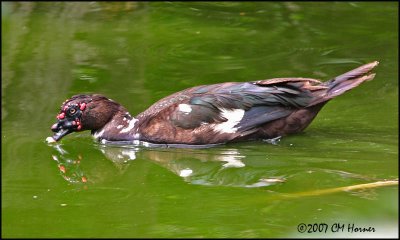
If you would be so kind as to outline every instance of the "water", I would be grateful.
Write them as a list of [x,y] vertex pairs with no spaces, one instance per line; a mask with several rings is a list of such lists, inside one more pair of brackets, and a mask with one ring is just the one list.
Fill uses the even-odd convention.
[[[219,3],[148,2],[100,3],[2,3],[2,237],[310,237],[398,236],[398,186],[367,187],[349,191],[333,190],[340,187],[398,179],[398,4],[362,2],[350,3],[229,2]],[[71,134],[55,145],[47,145],[43,140],[51,134],[50,128],[62,102],[74,94],[85,92],[101,93],[123,104],[135,116],[160,98],[191,86],[229,81],[245,81],[287,76],[310,77],[326,80],[374,59],[380,61],[375,79],[328,103],[304,133],[283,138],[275,144],[259,141],[230,144],[203,149],[183,149],[137,146],[102,145],[93,141],[89,133]],[[330,227],[326,233],[298,233],[299,223],[325,223]],[[374,228],[374,233],[349,232],[348,223],[357,227]],[[334,223],[346,225],[338,234],[332,231]]]

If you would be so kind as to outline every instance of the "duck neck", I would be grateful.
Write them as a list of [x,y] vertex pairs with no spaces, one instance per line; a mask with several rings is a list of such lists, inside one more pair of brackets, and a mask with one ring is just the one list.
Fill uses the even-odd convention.
[[120,111],[112,117],[110,121],[109,121],[100,129],[96,130],[92,130],[92,134],[94,138],[100,141],[104,139],[108,141],[124,141],[139,140],[140,136],[138,132],[138,120],[130,115],[129,112],[125,111],[122,112]]

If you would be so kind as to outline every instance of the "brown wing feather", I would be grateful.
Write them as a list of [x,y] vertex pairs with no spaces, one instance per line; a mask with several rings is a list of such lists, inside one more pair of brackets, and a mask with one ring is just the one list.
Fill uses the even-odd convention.
[[281,83],[285,84],[290,83],[302,83],[302,88],[306,89],[311,91],[316,90],[326,89],[327,87],[319,84],[323,84],[320,80],[309,78],[272,78],[274,79],[259,80],[254,82],[255,84],[263,86],[274,85],[281,84]]

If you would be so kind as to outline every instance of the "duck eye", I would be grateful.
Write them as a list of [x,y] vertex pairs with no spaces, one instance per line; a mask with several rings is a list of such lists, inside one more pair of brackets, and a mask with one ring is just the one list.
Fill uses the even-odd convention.
[[72,108],[69,109],[69,114],[72,115],[76,112],[76,109]]

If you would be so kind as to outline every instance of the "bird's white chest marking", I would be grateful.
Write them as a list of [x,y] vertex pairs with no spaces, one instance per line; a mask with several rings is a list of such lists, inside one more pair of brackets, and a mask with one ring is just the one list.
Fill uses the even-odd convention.
[[231,110],[225,109],[220,109],[221,111],[221,116],[227,119],[227,121],[222,123],[216,124],[214,128],[214,130],[222,133],[235,133],[237,129],[237,128],[233,127],[240,122],[244,115],[245,110],[241,109],[235,109]]

